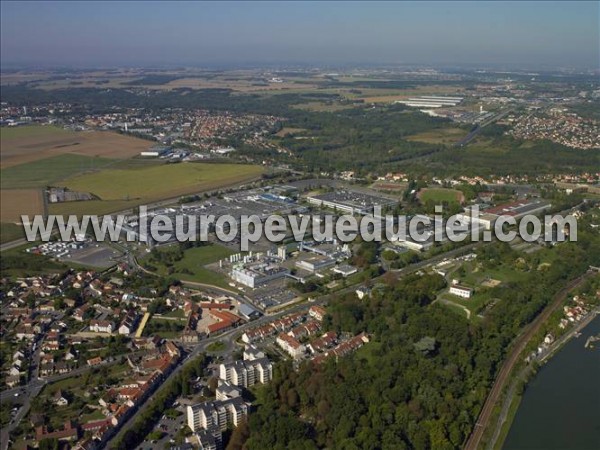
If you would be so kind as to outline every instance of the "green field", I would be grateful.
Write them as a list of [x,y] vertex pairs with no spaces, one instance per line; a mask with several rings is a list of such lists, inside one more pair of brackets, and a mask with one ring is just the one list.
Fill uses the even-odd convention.
[[251,179],[261,174],[263,170],[260,166],[227,164],[183,163],[153,166],[127,170],[119,169],[110,169],[88,174],[77,176],[65,181],[65,185],[72,190],[92,192],[103,200],[120,200],[139,199],[147,201],[153,201],[186,194],[220,188]]
[[26,138],[44,136],[63,136],[72,135],[75,133],[62,128],[54,126],[26,125],[28,126],[8,127],[4,127],[0,128],[0,142],[7,140]]
[[469,132],[459,128],[440,128],[415,134],[407,137],[407,140],[412,141],[416,141],[434,144],[448,144],[446,145],[454,144],[466,136]]
[[[225,276],[204,267],[208,264],[214,263],[221,259],[226,258],[234,252],[226,247],[217,244],[207,245],[208,246],[197,247],[185,250],[183,259],[178,261],[173,264],[173,269],[170,275],[185,281],[191,281],[215,285],[227,288],[228,284],[227,280]],[[149,262],[152,266],[156,267],[159,274],[164,276],[169,274],[167,267],[151,261]],[[166,252],[171,251],[169,247],[158,250],[162,252]]]
[[48,207],[48,214],[65,215],[73,214],[79,216],[86,214],[102,215],[132,209],[142,203],[138,200],[131,199],[133,200],[118,200],[108,201],[96,200],[76,202],[68,202],[49,204]]
[[[0,184],[2,189],[16,189],[45,187],[56,183],[59,181],[85,171],[97,170],[114,162],[114,160],[103,158],[86,156],[74,154],[63,154],[19,165],[0,170]],[[85,188],[80,190],[87,191]]]
[[419,198],[423,204],[429,201],[433,201],[434,203],[439,204],[443,202],[453,203],[458,202],[462,199],[462,193],[458,190],[439,188],[424,188],[419,193]]
[[0,243],[10,242],[25,237],[24,232],[22,227],[18,225],[11,223],[6,223],[2,222],[0,225]]

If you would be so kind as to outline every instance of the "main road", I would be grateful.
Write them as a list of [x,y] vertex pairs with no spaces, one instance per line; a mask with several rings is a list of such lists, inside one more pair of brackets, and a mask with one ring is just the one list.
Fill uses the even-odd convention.
[[[321,305],[327,303],[333,296],[342,295],[353,291],[363,283],[361,281],[329,294],[322,296],[311,302],[303,302],[286,309],[260,318],[242,325],[234,329],[216,336],[210,337],[201,341],[194,348],[182,362],[163,380],[163,384],[157,389],[156,393],[165,387],[166,382],[177,374],[196,357],[206,350],[207,346],[217,341],[223,341],[227,348],[231,348],[236,340],[248,329],[253,328],[274,320],[280,317],[307,309],[313,305]],[[472,244],[443,253],[424,261],[419,262],[405,268],[393,272],[398,275],[404,275],[418,271],[437,262],[449,257],[464,253],[471,250],[477,244]],[[154,395],[153,394],[130,416],[121,428],[119,432],[110,439],[106,444],[106,448],[110,448],[111,443],[113,443],[117,437],[122,435],[133,426],[136,417],[148,408]]]

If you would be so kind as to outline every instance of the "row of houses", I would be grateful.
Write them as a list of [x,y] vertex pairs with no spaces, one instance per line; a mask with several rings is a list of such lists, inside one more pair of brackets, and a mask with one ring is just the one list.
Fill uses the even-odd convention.
[[[242,336],[242,341],[247,344],[261,341],[266,338],[274,335],[278,333],[284,333],[301,324],[306,319],[306,315],[302,313],[295,313],[283,317],[256,328],[246,331]],[[326,313],[325,309],[318,305],[314,305],[309,308],[308,315],[318,321],[322,321]]]

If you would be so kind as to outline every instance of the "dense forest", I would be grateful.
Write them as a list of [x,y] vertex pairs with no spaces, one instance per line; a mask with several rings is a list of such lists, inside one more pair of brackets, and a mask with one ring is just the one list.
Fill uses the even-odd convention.
[[[525,324],[529,323],[565,284],[585,271],[589,263],[600,264],[600,240],[597,233],[585,226],[580,228],[578,242],[559,246],[551,250],[557,253],[555,261],[547,271],[529,270],[525,282],[514,284],[508,283],[495,288],[494,296],[500,299],[481,322],[470,322],[464,317],[432,302],[444,281],[437,275],[412,275],[390,283],[384,290],[374,293],[370,299],[361,301],[352,293],[331,301],[325,321],[326,328],[354,332],[367,331],[373,340],[355,354],[336,361],[332,359],[318,366],[306,362],[297,372],[288,363],[277,364],[273,382],[258,389],[257,411],[251,415],[248,423],[234,431],[229,449],[304,449],[315,448],[374,449],[449,449],[461,447],[471,431],[495,375],[511,342]],[[535,267],[539,256],[518,254],[506,244],[496,243],[479,249],[479,259],[491,267],[511,265],[524,258],[530,267]]]

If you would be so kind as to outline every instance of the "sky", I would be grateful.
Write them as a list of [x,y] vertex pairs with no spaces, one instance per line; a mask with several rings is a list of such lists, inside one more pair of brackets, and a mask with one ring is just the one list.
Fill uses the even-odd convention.
[[25,65],[90,67],[113,66],[164,66],[179,65],[205,67],[224,65],[299,64],[329,65],[374,64],[413,64],[437,66],[473,65],[478,66],[599,68],[600,2],[502,2],[498,1],[468,2],[441,1],[397,2],[249,2],[147,2],[1,1],[0,62],[3,67]]

